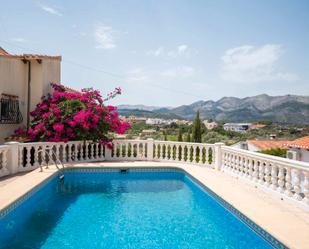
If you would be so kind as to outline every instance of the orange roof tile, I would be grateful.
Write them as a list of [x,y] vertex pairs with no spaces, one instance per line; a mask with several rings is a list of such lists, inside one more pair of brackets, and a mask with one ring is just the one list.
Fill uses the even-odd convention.
[[80,93],[81,91],[75,89],[65,85],[61,83],[50,82],[52,83],[50,84],[56,84],[64,87],[65,89],[66,90],[72,92]]
[[9,53],[1,47],[0,48],[0,55],[8,55]]
[[287,144],[291,141],[284,140],[286,141],[278,140],[248,140],[247,142],[254,145],[255,146],[261,150],[266,150],[278,148],[285,149],[289,146]]
[[55,59],[60,60],[63,58],[59,55],[55,56],[48,55],[32,54],[27,54],[17,55],[8,53],[8,52],[1,47],[0,48],[0,56],[11,58],[15,58],[26,59],[30,60],[31,59],[46,59],[44,58],[51,59]]
[[250,128],[253,129],[258,129],[266,127],[266,125],[264,124],[253,124],[253,126],[252,124]]
[[300,148],[309,149],[309,136],[305,136],[305,137],[300,138],[290,142],[290,143],[287,145],[291,147]]

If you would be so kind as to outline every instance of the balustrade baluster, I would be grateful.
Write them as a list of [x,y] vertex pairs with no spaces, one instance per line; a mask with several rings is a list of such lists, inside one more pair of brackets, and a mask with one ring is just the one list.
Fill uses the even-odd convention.
[[254,161],[254,170],[253,177],[255,182],[258,182],[259,178],[259,168],[260,168],[259,166],[260,162],[258,161]]
[[95,160],[95,150],[94,152],[95,148],[95,143],[93,142],[90,143],[91,153],[91,159],[92,161]]
[[260,162],[259,169],[259,178],[258,182],[261,184],[264,184],[264,173],[265,167],[264,162]]
[[239,166],[239,164],[238,155],[235,155],[234,158],[233,164],[234,163],[233,173],[237,173]]
[[198,163],[199,165],[203,165],[203,147],[199,145],[198,147],[199,151],[199,159]]
[[209,160],[209,153],[210,147],[206,147],[205,150],[205,165],[209,166],[210,165]]
[[181,162],[185,163],[185,145],[182,144],[181,147]]
[[39,146],[35,146],[33,147],[34,149],[34,162],[33,166],[35,167],[39,167],[39,154],[38,149],[39,151]]
[[272,189],[276,190],[278,187],[278,167],[276,165],[272,165],[271,170],[271,185]]
[[179,151],[180,145],[178,144],[179,145],[175,145],[175,149],[176,147],[175,152],[175,159],[173,160],[178,161],[179,161]]
[[246,177],[247,171],[247,162],[246,157],[242,157],[241,160],[242,164],[241,165],[241,170],[240,172],[241,176]]
[[251,181],[253,178],[253,167],[252,163],[253,161],[250,157],[248,160],[248,177]]
[[296,169],[294,171],[294,176],[295,176],[293,189],[294,191],[294,195],[293,197],[297,200],[299,201],[302,200],[301,192],[300,179],[300,170]]
[[270,176],[271,172],[271,166],[269,162],[266,162],[264,175],[265,183],[265,184],[267,187],[271,185],[271,174]]
[[122,158],[123,149],[123,145],[124,144],[120,143],[119,150],[119,158]]
[[281,166],[279,166],[278,177],[278,186],[277,190],[281,193],[284,193],[285,181],[285,168]]
[[143,159],[146,159],[147,155],[146,153],[147,149],[147,143],[143,143]]
[[303,171],[304,173],[304,189],[303,194],[304,192],[304,197],[303,202],[308,205],[309,205],[309,172],[307,171]]
[[285,184],[285,194],[290,197],[293,196],[292,190],[291,175],[291,168],[289,167],[286,168]]
[[23,150],[24,152],[24,147],[19,146],[18,153],[19,155],[17,156],[19,157],[18,159],[19,165],[18,166],[19,168],[23,168],[23,163],[24,157]]
[[1,151],[0,150],[0,154],[2,154],[2,169],[5,169],[3,170],[8,171],[7,166],[7,151],[5,150]]

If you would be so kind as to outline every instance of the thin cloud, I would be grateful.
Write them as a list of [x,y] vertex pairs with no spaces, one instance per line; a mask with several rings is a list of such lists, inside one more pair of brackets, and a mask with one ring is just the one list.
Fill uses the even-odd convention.
[[223,80],[237,82],[253,82],[272,81],[277,80],[290,81],[297,80],[298,76],[294,74],[287,72],[282,72],[278,70],[278,63],[283,53],[282,45],[272,44],[268,44],[258,47],[247,45],[228,49],[222,57],[223,67],[222,65],[221,77]]
[[133,69],[128,71],[127,73],[126,82],[131,83],[143,83],[149,80],[149,77],[147,72],[145,72],[143,68],[135,68]]
[[162,76],[171,77],[173,78],[178,77],[178,78],[180,77],[184,78],[188,77],[192,77],[195,73],[196,72],[195,68],[188,66],[179,66],[181,67],[177,67],[166,70],[161,73]]
[[174,49],[169,50],[165,48],[162,46],[158,47],[157,49],[151,50],[146,51],[146,55],[156,57],[163,56],[171,58],[175,58],[180,56],[184,56],[188,57],[192,55],[195,51],[185,44],[183,44],[178,46]]
[[17,38],[11,38],[10,40],[14,42],[23,43],[27,42],[27,40],[23,38],[19,37],[15,37]]
[[101,24],[99,25],[97,25],[94,32],[94,37],[97,45],[96,46],[97,49],[112,49],[116,47],[114,36],[115,31],[110,26],[106,26]]
[[150,50],[145,53],[148,55],[157,57],[164,54],[165,52],[164,48],[162,47],[158,47],[158,48],[154,50]]
[[47,4],[38,3],[38,5],[41,9],[50,14],[59,16],[63,16],[63,14],[59,11],[53,7],[46,5]]

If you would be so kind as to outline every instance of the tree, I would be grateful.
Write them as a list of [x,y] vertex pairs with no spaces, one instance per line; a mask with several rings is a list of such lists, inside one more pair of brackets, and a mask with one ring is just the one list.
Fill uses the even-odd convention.
[[201,122],[199,112],[198,110],[193,124],[193,136],[192,138],[193,142],[201,143],[202,141],[202,135]]
[[186,138],[186,142],[191,142],[191,138],[190,133],[188,133]]
[[183,141],[182,132],[181,128],[180,130],[179,128],[178,135],[178,141],[181,142]]
[[163,131],[164,138],[164,142],[165,141],[169,140],[167,138],[167,132],[165,131]]

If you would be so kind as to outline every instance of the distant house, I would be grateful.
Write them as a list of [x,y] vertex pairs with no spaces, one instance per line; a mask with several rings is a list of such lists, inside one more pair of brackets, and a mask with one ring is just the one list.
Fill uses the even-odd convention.
[[45,95],[52,90],[50,84],[52,82],[60,82],[61,74],[61,56],[55,56],[32,54],[28,54],[14,55],[9,53],[0,47],[0,144],[4,142],[4,138],[12,134],[14,130],[21,126],[27,127],[30,122],[30,113],[40,101],[42,96]]
[[148,120],[144,117],[137,117],[132,115],[128,117],[128,120],[130,124],[137,124],[146,123],[146,120]]
[[250,127],[250,129],[261,129],[266,127],[268,125],[262,124],[252,124]]
[[166,120],[158,118],[147,118],[146,123],[146,124],[153,125],[168,124],[172,121],[168,122]]
[[290,159],[298,160],[300,161],[309,162],[309,136],[305,136],[305,137],[300,138],[290,142],[286,144],[289,148],[288,152],[287,153],[287,157]]
[[150,135],[156,133],[156,130],[152,129],[144,129],[143,131],[142,129],[142,134],[145,135]]
[[291,141],[283,140],[248,140],[246,141],[237,143],[231,146],[236,148],[248,150],[253,152],[267,150],[280,148],[281,149],[287,149],[288,147],[288,145],[287,144]]
[[211,122],[207,121],[209,120],[204,120],[203,123],[208,130],[211,130],[217,127],[219,125],[217,123],[213,121]]
[[116,134],[115,137],[115,139],[119,140],[123,140],[126,139],[126,134]]
[[250,129],[250,128],[252,124],[250,123],[226,123],[223,125],[223,129],[227,131],[233,131],[243,133]]

